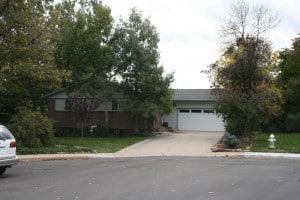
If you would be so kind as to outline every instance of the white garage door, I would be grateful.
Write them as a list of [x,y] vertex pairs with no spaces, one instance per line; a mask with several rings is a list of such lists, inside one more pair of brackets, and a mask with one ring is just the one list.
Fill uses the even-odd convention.
[[224,124],[221,118],[220,118],[216,115],[212,109],[179,109],[178,112],[178,128],[181,130],[192,130],[213,131],[224,131]]

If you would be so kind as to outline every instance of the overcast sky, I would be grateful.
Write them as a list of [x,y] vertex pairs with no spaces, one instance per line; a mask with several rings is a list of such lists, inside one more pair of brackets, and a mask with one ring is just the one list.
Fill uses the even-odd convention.
[[[188,89],[189,88],[210,88],[210,83],[206,74],[201,74],[200,71],[207,69],[207,66],[217,60],[220,54],[220,41],[218,37],[218,28],[221,18],[227,18],[231,5],[237,0],[103,0],[103,3],[111,8],[113,17],[117,22],[120,17],[127,18],[130,12],[130,8],[135,7],[143,13],[143,17],[148,17],[153,25],[156,27],[160,37],[159,49],[160,53],[160,60],[166,72],[175,72],[175,81],[172,85],[172,88]],[[278,27],[270,32],[268,36],[274,50],[279,50],[291,47],[291,40],[296,37],[300,30],[300,0],[252,0],[247,2],[251,5],[264,4],[270,7],[275,13],[277,12],[281,22]]]

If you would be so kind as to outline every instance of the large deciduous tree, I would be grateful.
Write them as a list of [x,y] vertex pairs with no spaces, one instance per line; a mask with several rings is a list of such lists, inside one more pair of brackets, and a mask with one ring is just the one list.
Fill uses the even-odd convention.
[[172,105],[172,92],[169,88],[170,84],[173,80],[173,74],[164,75],[163,68],[159,66],[159,54],[158,47],[159,37],[155,27],[151,24],[149,19],[143,19],[142,14],[135,9],[132,9],[128,20],[121,20],[114,33],[113,42],[115,52],[116,60],[114,67],[115,75],[119,77],[122,90],[128,100],[123,105],[123,110],[131,113],[135,120],[135,130],[137,133],[139,129],[138,122],[139,117],[143,117],[153,121],[158,115],[168,113],[171,111]]
[[281,52],[281,62],[279,66],[280,72],[278,79],[278,84],[282,87],[283,91],[284,101],[284,113],[280,116],[281,120],[282,127],[279,127],[285,131],[295,131],[300,132],[300,38],[298,37],[293,40],[292,48],[285,50]]
[[0,91],[0,112],[2,115],[0,121],[7,121],[10,117],[10,115],[15,113],[16,107],[26,105],[30,103],[36,106],[40,106],[44,105],[42,95],[56,88],[60,87],[61,82],[64,78],[61,71],[56,69],[52,58],[52,49],[49,40],[49,28],[52,22],[47,14],[52,4],[50,0],[43,0],[39,1],[31,0],[6,0],[0,2]]
[[111,45],[110,39],[112,35],[113,21],[110,8],[106,6],[102,5],[101,1],[97,0],[69,0],[56,4],[50,13],[51,17],[57,21],[53,28],[51,33],[52,37],[52,42],[55,50],[54,53],[55,63],[58,69],[62,69],[71,73],[70,82],[65,84],[68,93],[76,93],[70,96],[66,108],[70,113],[71,118],[75,120],[83,135],[83,126],[90,121],[94,111],[99,105],[102,100],[110,98],[110,95],[113,90],[112,77],[112,65],[114,57]]
[[110,79],[113,56],[112,50],[110,46],[110,40],[113,24],[113,20],[110,9],[97,0],[82,0],[78,1],[64,1],[56,5],[55,9],[51,12],[52,17],[57,19],[58,22],[53,29],[53,41],[55,45],[55,50],[54,54],[55,58],[55,62],[58,68],[67,70],[71,72],[71,78],[72,84],[68,84],[69,88],[73,88],[78,89],[83,84],[91,88],[103,88]]
[[221,25],[224,34],[226,47],[224,53],[218,61],[211,65],[209,71],[213,85],[214,91],[217,96],[216,111],[225,119],[226,130],[237,136],[248,136],[253,131],[260,130],[261,126],[280,113],[280,107],[282,100],[280,91],[274,83],[274,74],[278,58],[277,54],[272,52],[269,44],[263,39],[262,34],[275,26],[278,21],[266,6],[257,6],[252,9],[253,21],[248,21],[250,10],[248,4],[244,1],[238,1],[232,8],[228,22]]
[[281,102],[281,93],[274,83],[274,78],[271,72],[277,62],[273,62],[273,57],[269,48],[263,41],[252,38],[245,38],[245,40],[239,42],[231,51],[224,54],[221,60],[212,65],[211,67],[216,73],[215,85],[217,97],[216,111],[222,116],[226,123],[226,130],[238,136],[249,136],[250,132],[260,130],[261,126],[269,121],[273,117],[279,114]]

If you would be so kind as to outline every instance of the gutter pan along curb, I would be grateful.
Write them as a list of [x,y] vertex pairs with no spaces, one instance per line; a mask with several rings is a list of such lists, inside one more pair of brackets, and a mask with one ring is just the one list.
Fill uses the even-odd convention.
[[246,157],[257,157],[274,158],[299,158],[300,160],[300,154],[283,153],[272,153],[256,152],[247,152],[243,153],[243,156]]

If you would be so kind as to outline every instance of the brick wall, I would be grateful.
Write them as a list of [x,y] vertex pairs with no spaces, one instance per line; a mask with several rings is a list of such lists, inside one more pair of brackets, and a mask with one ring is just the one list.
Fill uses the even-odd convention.
[[[107,122],[106,119],[106,113],[103,111],[99,111],[94,113],[92,118],[89,123],[85,124],[85,128],[90,128],[90,126],[95,125],[99,126],[106,127],[106,125],[110,128],[124,130],[125,132],[134,130],[134,118],[133,118],[129,115],[125,113],[122,113],[118,111],[107,111]],[[70,117],[70,113],[69,112],[61,111],[55,111],[55,99],[49,99],[48,106],[49,104],[48,117],[54,120],[54,124],[56,127],[71,128],[77,128],[77,124],[75,119]],[[148,130],[149,126],[148,120],[141,118],[140,118],[138,122],[139,122],[139,128],[141,129]],[[161,127],[161,117],[157,118],[154,123],[152,129],[157,130]]]

